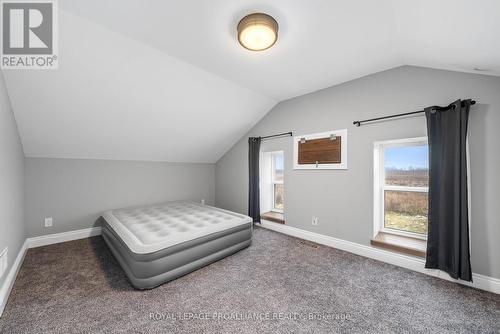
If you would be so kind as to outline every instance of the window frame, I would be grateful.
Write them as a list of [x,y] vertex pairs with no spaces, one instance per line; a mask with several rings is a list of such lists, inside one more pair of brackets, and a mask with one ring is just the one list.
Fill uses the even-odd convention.
[[400,147],[428,145],[428,137],[415,137],[395,140],[379,141],[374,143],[374,237],[380,232],[397,235],[415,238],[423,240],[427,240],[427,235],[411,232],[388,228],[385,228],[385,191],[417,192],[426,193],[428,194],[428,187],[415,187],[391,185],[385,185],[385,164],[384,149],[391,147]]
[[[276,208],[275,203],[275,185],[280,184],[280,185],[284,185],[284,172],[283,175],[283,181],[276,181],[275,178],[275,159],[276,155],[280,154],[283,158],[283,164],[284,162],[284,152],[282,151],[275,151],[273,152],[269,152],[271,155],[271,195],[272,193],[271,200],[272,200],[271,207],[271,211],[280,213],[284,213],[284,209],[282,209]],[[283,205],[284,207],[284,202]]]

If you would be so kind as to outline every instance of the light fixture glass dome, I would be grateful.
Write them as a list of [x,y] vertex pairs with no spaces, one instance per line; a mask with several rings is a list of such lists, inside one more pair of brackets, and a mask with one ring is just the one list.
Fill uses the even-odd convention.
[[278,35],[278,24],[274,18],[264,13],[254,13],[246,16],[240,21],[237,28],[238,34],[238,40],[241,45],[247,49],[254,51],[260,51],[268,49],[276,43]]

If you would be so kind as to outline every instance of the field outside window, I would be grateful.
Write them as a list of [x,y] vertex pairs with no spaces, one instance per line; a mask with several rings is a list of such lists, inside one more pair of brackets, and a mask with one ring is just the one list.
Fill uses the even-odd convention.
[[272,160],[272,187],[273,195],[272,197],[273,201],[272,205],[273,211],[280,212],[282,213],[284,209],[284,183],[283,185],[284,177],[284,161],[283,152],[277,152],[273,153]]
[[428,207],[428,177],[429,173],[428,162],[428,145],[423,141],[409,142],[393,144],[389,143],[384,145],[380,151],[382,164],[380,174],[381,195],[380,200],[381,212],[383,216],[381,230],[391,233],[415,235],[423,238],[427,237],[428,225],[427,211]]

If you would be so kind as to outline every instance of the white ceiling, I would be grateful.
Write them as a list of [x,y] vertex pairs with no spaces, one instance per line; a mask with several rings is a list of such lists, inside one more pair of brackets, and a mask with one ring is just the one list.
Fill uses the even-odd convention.
[[[467,72],[472,72],[500,76],[500,0],[419,0],[394,0],[394,11],[398,36],[398,43],[401,48],[404,64]],[[474,68],[488,69],[488,72],[476,72]]]
[[[60,0],[60,65],[57,71],[3,71],[27,156],[175,161],[215,162],[243,135],[279,101],[327,87],[373,73],[407,64],[471,72],[476,67],[491,69],[483,74],[500,75],[500,1],[496,0],[345,0],[341,1],[325,0],[270,0],[259,2],[246,0],[172,1]],[[253,11],[262,11],[275,16],[280,26],[278,43],[271,49],[259,53],[249,52],[238,45],[234,28],[241,17]]]
[[155,49],[61,10],[60,17],[59,70],[14,70],[4,71],[7,87],[23,144],[25,155],[31,157],[76,158],[186,162],[214,162],[228,150],[237,140],[276,104],[274,100],[170,56]]

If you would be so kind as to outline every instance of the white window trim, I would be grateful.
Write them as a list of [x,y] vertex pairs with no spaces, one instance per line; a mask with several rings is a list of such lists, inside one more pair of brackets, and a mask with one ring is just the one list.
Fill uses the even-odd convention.
[[[280,153],[283,157],[283,163],[284,161],[284,152],[282,151],[272,151],[274,152],[269,152],[271,155],[271,201],[272,199],[271,207],[271,211],[281,213],[285,212],[284,211],[283,209],[279,209],[275,207],[275,196],[274,189],[276,184],[279,184],[283,185],[285,183],[282,181],[277,181],[274,179],[275,161],[275,155]],[[284,174],[283,177],[284,179]]]
[[428,141],[427,137],[416,137],[414,138],[410,138],[394,140],[380,141],[374,143],[374,227],[373,236],[375,237],[379,232],[383,232],[398,235],[406,236],[420,239],[427,240],[427,236],[421,234],[393,229],[388,229],[384,227],[385,210],[384,199],[385,190],[403,191],[426,192],[428,193],[428,187],[413,187],[389,185],[385,185],[384,151],[384,148],[391,147],[397,147],[408,146],[408,144],[423,144],[427,145]]

